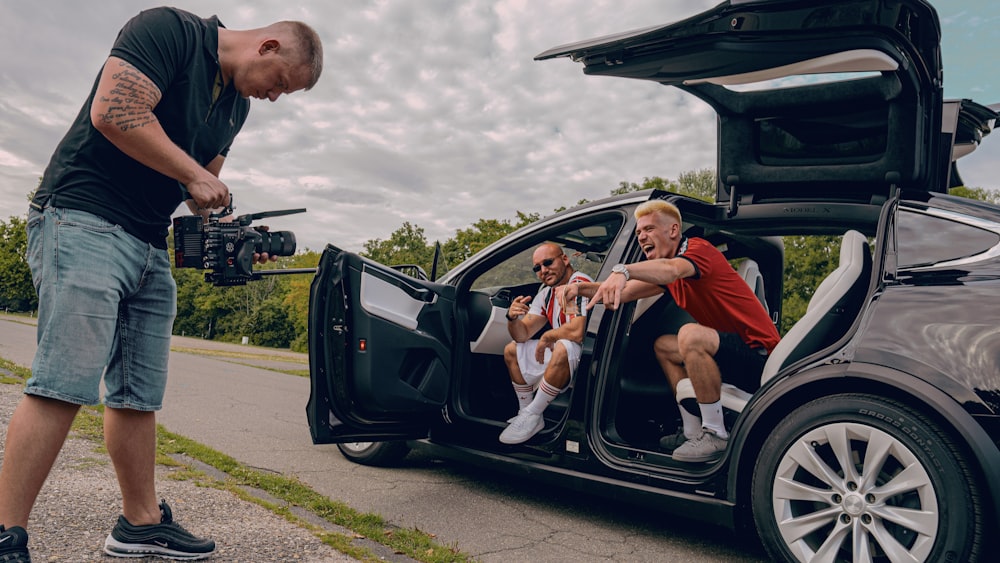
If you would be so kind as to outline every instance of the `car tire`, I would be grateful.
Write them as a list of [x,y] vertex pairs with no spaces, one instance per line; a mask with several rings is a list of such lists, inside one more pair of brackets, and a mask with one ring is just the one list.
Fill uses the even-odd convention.
[[759,535],[771,557],[777,561],[893,561],[977,561],[985,528],[975,479],[954,442],[931,420],[900,404],[871,395],[847,394],[819,398],[794,410],[774,429],[756,461],[752,484],[752,510]]
[[343,456],[353,462],[363,465],[382,467],[391,466],[399,463],[410,451],[405,441],[386,441],[384,442],[355,442],[336,444]]

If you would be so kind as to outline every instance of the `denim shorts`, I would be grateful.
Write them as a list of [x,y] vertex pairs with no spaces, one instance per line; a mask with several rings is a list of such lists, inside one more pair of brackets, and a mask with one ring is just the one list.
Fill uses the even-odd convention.
[[165,389],[171,332],[176,310],[176,286],[171,274],[167,251],[156,248],[125,232],[123,228],[91,213],[56,207],[47,207],[40,211],[31,207],[27,222],[28,246],[27,258],[39,299],[37,347],[25,393],[82,405],[97,404],[100,400],[100,383],[103,374],[105,387],[104,404],[109,407],[148,411],[160,410]]

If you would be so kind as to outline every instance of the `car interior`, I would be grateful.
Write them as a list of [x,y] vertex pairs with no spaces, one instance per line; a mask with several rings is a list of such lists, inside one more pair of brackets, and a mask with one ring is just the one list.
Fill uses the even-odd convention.
[[[504,315],[513,297],[536,294],[540,286],[530,269],[531,253],[543,241],[561,244],[574,267],[596,279],[626,220],[621,211],[579,223],[561,224],[559,232],[544,232],[517,245],[462,279],[470,287],[460,308],[467,316],[468,368],[456,371],[471,375],[459,381],[462,416],[499,429],[518,410],[503,357],[503,348],[510,340]],[[648,451],[650,463],[672,464],[667,454],[658,451],[658,439],[679,427],[678,402],[694,393],[683,385],[676,400],[653,354],[649,325],[678,327],[692,319],[666,294],[627,305],[614,314],[592,315],[588,329],[616,340],[618,353],[606,360],[608,369],[598,369],[605,379],[595,382],[604,397],[596,411],[602,437],[612,454],[633,458],[636,450]],[[872,259],[866,236],[853,229],[842,235],[839,261],[812,296],[805,315],[789,330],[768,361],[762,380],[767,381],[782,369],[839,341],[848,331],[866,295],[872,275]],[[777,326],[781,324],[784,267],[783,244],[778,237],[743,235],[720,230],[707,221],[710,205],[693,207],[688,202],[683,212],[695,222],[685,222],[685,235],[707,238],[720,249],[754,292]],[[546,432],[558,427],[566,416],[580,374],[594,373],[587,352],[568,391],[556,399],[545,412]],[[733,424],[752,395],[729,385],[723,392],[728,426]],[[637,246],[629,251],[636,261],[642,258]]]
[[[536,61],[565,56],[583,65],[585,74],[648,80],[683,90],[711,106],[717,117],[717,182],[714,204],[702,205],[679,199],[687,236],[699,236],[715,243],[756,294],[784,338],[768,359],[761,383],[775,379],[781,372],[819,358],[848,338],[874,278],[870,240],[899,188],[909,185],[941,185],[947,171],[935,169],[937,139],[920,137],[929,128],[924,108],[942,101],[918,86],[927,81],[926,68],[910,64],[886,40],[821,34],[814,28],[808,40],[797,41],[794,53],[783,48],[785,36],[725,34],[717,25],[743,26],[742,12],[731,19],[707,17],[559,46],[537,55]],[[690,318],[666,295],[628,305],[612,315],[589,319],[589,329],[597,332],[596,365],[589,371],[601,378],[594,384],[606,395],[596,402],[596,426],[608,452],[623,459],[659,463],[658,439],[679,427],[678,404],[652,352],[649,326],[679,327]],[[797,304],[796,319],[783,319],[786,278],[784,254],[772,252],[764,241],[784,235],[840,236],[840,248],[831,250],[831,266],[822,282]],[[740,389],[724,389],[726,424],[731,428],[751,396]],[[926,61],[937,60],[936,47],[918,54]],[[631,248],[624,261],[640,260],[638,248]],[[690,387],[679,391],[680,399],[694,397]]]
[[[660,437],[674,432],[680,425],[679,406],[684,399],[694,400],[694,392],[688,381],[681,381],[676,398],[652,352],[651,325],[679,327],[692,319],[666,294],[634,305],[631,311],[623,311],[623,317],[631,319],[620,338],[622,354],[609,360],[609,373],[619,374],[607,378],[608,395],[598,416],[602,436],[610,453],[626,459],[636,459],[636,450],[644,450],[643,459],[653,464],[672,465],[668,455],[659,452],[658,441]],[[839,258],[835,269],[827,275],[814,292],[805,313],[786,333],[767,361],[761,379],[764,384],[781,370],[834,345],[848,333],[866,297],[872,276],[872,256],[867,237],[857,231],[849,229],[841,238]],[[722,399],[727,426],[731,428],[753,394],[724,383]],[[755,293],[762,286],[781,283],[782,271],[777,272],[773,281],[764,277],[755,258],[741,257],[737,270]],[[730,245],[717,245],[732,261],[739,253],[733,253]],[[762,305],[770,311],[769,305],[762,300]]]
[[[502,423],[517,412],[517,405],[503,358],[503,348],[511,339],[507,330],[506,311],[515,296],[535,296],[541,286],[538,278],[531,270],[531,256],[537,245],[547,242],[560,244],[574,268],[596,279],[611,247],[619,237],[625,218],[621,212],[616,211],[595,217],[589,216],[580,222],[560,225],[560,230],[541,234],[520,244],[481,269],[463,278],[470,286],[465,302],[458,305],[467,315],[470,367],[461,371],[472,375],[459,382],[462,413],[469,418]],[[563,419],[570,392],[557,398],[546,411],[546,418],[557,421]],[[538,333],[549,329],[547,324]]]

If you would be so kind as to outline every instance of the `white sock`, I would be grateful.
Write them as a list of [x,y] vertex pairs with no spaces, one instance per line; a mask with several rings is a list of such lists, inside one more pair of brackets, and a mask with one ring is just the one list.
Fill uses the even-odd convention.
[[684,407],[680,408],[680,412],[683,424],[683,432],[685,437],[692,440],[698,436],[702,427],[702,422],[701,418],[689,412]]
[[719,438],[727,439],[729,435],[725,428],[721,400],[710,404],[699,403],[699,407],[702,415],[702,427],[714,431]]
[[556,396],[560,394],[562,390],[555,387],[549,384],[544,379],[540,382],[538,390],[533,400],[529,406],[525,408],[525,412],[540,415]]
[[519,405],[519,410],[524,410],[529,405],[530,405],[534,397],[534,387],[531,385],[523,385],[515,383],[512,383],[514,388]]

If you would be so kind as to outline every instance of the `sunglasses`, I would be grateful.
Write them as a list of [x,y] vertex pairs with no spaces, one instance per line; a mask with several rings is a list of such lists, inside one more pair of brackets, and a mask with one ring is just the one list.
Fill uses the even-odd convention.
[[532,271],[536,274],[540,272],[543,266],[546,268],[550,268],[557,258],[549,258],[543,260],[540,264],[536,264],[532,267]]

